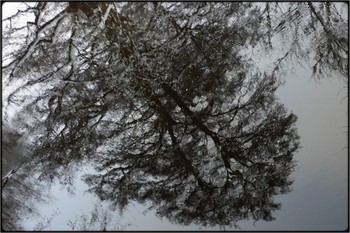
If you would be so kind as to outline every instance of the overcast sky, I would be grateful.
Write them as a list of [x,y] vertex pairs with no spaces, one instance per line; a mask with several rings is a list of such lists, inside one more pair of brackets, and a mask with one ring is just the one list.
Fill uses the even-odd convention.
[[[348,111],[347,107],[348,99],[343,97],[347,96],[347,84],[336,77],[333,77],[316,82],[311,77],[311,69],[296,68],[295,73],[287,76],[285,85],[277,90],[280,101],[285,104],[286,108],[298,116],[297,124],[303,148],[297,153],[295,157],[299,166],[292,176],[295,180],[292,192],[282,196],[276,196],[276,200],[282,203],[282,209],[275,213],[276,220],[271,222],[257,221],[254,226],[252,221],[238,222],[242,230],[345,230],[348,225],[348,169],[348,149],[347,134],[348,124],[347,117]],[[59,214],[54,218],[48,230],[70,230],[67,224],[69,220],[74,221],[76,216],[89,212],[98,201],[92,194],[83,194],[87,186],[77,178],[77,190],[75,196],[70,197],[65,190],[60,190],[60,186],[54,186],[50,193],[57,199],[50,206],[39,206],[39,211],[49,217],[54,210],[59,210]],[[182,227],[178,225],[174,225],[165,219],[161,220],[154,216],[154,212],[151,211],[144,215],[143,211],[147,208],[136,203],[127,209],[123,216],[119,216],[117,212],[112,225],[124,225],[132,223],[124,229],[129,230],[199,230],[198,226]],[[29,231],[41,219],[29,218],[24,222]],[[9,8],[2,13],[10,13]],[[205,230],[209,228],[201,228]]]

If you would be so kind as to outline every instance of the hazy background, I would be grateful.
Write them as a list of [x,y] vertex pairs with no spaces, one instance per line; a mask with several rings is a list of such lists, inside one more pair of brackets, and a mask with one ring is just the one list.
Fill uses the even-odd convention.
[[[258,221],[253,226],[253,221],[246,221],[238,222],[242,230],[345,230],[348,225],[348,177],[347,173],[348,159],[347,154],[348,150],[347,133],[348,125],[347,116],[348,112],[347,105],[347,84],[336,77],[332,77],[318,81],[311,79],[311,70],[297,68],[294,74],[287,74],[285,85],[277,89],[277,95],[287,108],[298,116],[297,124],[301,138],[302,149],[294,156],[299,166],[292,176],[295,180],[293,191],[285,195],[276,196],[276,200],[282,203],[282,209],[275,213],[276,220],[271,222]],[[87,186],[77,178],[77,189],[75,197],[70,197],[65,190],[60,190],[59,185],[53,187],[51,193],[57,200],[52,205],[39,207],[39,211],[50,216],[56,208],[61,212],[53,219],[49,230],[69,230],[67,223],[84,213],[89,213],[98,199],[91,194],[83,194]],[[126,210],[123,217],[114,212],[114,219],[110,226],[124,226],[126,230],[200,230],[199,226],[190,226],[184,227],[170,223],[165,219],[161,220],[154,215],[154,211],[142,214],[147,207],[135,203]],[[40,219],[28,219],[25,223],[28,229],[32,228]],[[202,230],[218,229],[219,228],[202,228]]]

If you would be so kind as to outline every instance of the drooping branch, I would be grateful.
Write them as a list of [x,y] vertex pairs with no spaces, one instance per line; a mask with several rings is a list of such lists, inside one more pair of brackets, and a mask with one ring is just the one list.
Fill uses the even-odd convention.
[[173,98],[173,99],[183,111],[192,121],[193,123],[207,135],[211,137],[218,147],[220,144],[220,140],[216,133],[212,131],[202,123],[202,122],[188,107],[183,101],[182,99],[175,90],[172,89],[168,84],[164,83],[161,84],[161,85],[164,90],[167,94]]
[[324,20],[322,18],[316,11],[312,3],[313,2],[307,2],[308,5],[313,15],[314,14],[318,20],[321,24],[325,32],[328,34],[330,33],[328,28],[325,24]]
[[4,69],[9,68],[7,67],[15,66],[15,67],[12,71],[9,76],[10,80],[12,78],[14,73],[16,69],[22,65],[31,55],[34,51],[35,48],[41,41],[46,40],[42,38],[41,39],[39,34],[46,29],[51,25],[56,22],[63,18],[66,14],[66,12],[67,11],[63,10],[62,11],[50,20],[41,26],[37,31],[35,40],[31,42],[31,43],[25,51],[24,54],[17,59],[14,60],[8,64],[2,67]]

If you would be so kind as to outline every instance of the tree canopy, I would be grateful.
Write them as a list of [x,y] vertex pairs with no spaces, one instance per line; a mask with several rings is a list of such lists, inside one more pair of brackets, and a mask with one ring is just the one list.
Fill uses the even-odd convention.
[[[4,20],[3,44],[3,73],[5,86],[17,85],[6,97],[6,106],[17,105],[24,110],[16,116],[16,123],[30,139],[33,150],[33,170],[41,172],[40,180],[52,180],[58,178],[64,184],[71,184],[75,169],[83,163],[93,163],[99,174],[85,175],[85,180],[99,197],[122,209],[132,200],[151,203],[159,215],[179,224],[231,225],[244,218],[273,220],[272,213],[281,207],[272,197],[291,190],[292,181],[289,176],[295,165],[293,155],[299,148],[299,138],[295,125],[297,117],[278,102],[274,92],[284,80],[278,71],[289,56],[306,59],[309,53],[313,53],[314,74],[336,70],[343,74],[347,73],[348,38],[338,30],[347,31],[346,23],[333,3],[290,3],[285,5],[281,3],[203,2],[124,2],[85,2],[53,3],[39,2]],[[273,37],[294,35],[285,55],[277,60],[273,72],[258,71],[245,52],[256,46],[273,49]],[[318,43],[303,52],[302,37]],[[29,19],[23,21],[25,14]]]

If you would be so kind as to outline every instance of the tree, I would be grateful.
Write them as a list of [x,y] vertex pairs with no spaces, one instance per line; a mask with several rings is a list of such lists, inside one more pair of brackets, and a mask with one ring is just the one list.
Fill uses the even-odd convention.
[[2,143],[1,154],[3,155],[2,158],[2,170],[1,175],[2,179],[4,179],[10,175],[16,172],[26,160],[26,158],[23,147],[23,143],[21,143],[21,135],[10,128],[2,122],[2,136],[1,134]]
[[[266,2],[262,8],[263,9],[261,17],[262,24],[267,26],[261,30],[265,31],[262,40],[267,48],[273,49],[272,41],[274,37],[282,40],[285,49],[283,55],[276,61],[275,70],[283,68],[283,64],[290,63],[291,59],[296,61],[300,64],[307,64],[312,68],[314,77],[325,77],[335,73],[341,78],[347,78],[348,74],[348,18],[347,14],[348,3],[343,3],[321,2],[323,3],[307,2],[276,3]],[[343,13],[340,11],[343,7]]]
[[39,183],[32,177],[28,175],[31,168],[26,165],[28,158],[25,154],[26,150],[23,145],[24,144],[20,134],[7,125],[2,122],[3,127],[2,132],[2,149],[1,153],[2,157],[2,184],[1,188],[2,200],[2,222],[2,230],[9,231],[19,231],[24,230],[22,224],[22,220],[27,216],[35,215],[40,216],[40,214],[36,208],[37,203],[49,203],[50,197],[42,193],[43,185]]
[[103,231],[109,231],[113,230],[116,231],[120,231],[125,230],[126,227],[131,225],[130,223],[124,226],[112,226],[111,221],[113,217],[111,213],[103,208],[102,205],[95,204],[95,206],[92,212],[91,211],[91,216],[86,214],[82,214],[78,219],[77,217],[73,223],[73,221],[69,221],[68,226],[74,231],[84,231],[88,230]]
[[[85,162],[94,163],[99,174],[86,176],[86,181],[94,192],[103,200],[108,199],[123,210],[131,199],[141,202],[150,201],[158,214],[180,224],[229,225],[246,218],[273,220],[272,212],[280,208],[273,200],[274,195],[290,191],[292,182],[289,177],[294,168],[293,153],[299,149],[299,138],[295,129],[296,116],[288,112],[277,100],[274,94],[282,80],[277,77],[278,72],[271,73],[255,71],[254,64],[242,53],[266,38],[266,30],[260,24],[269,11],[254,3],[195,3],[191,2],[175,3],[109,3],[105,2],[85,3],[65,3],[40,3],[28,6],[24,13],[31,15],[33,19],[16,28],[10,23],[21,13],[4,20],[8,23],[4,38],[9,45],[11,36],[28,41],[27,45],[20,45],[16,53],[7,54],[4,59],[3,74],[6,78],[5,85],[12,85],[17,79],[22,81],[15,90],[9,93],[6,105],[16,104],[24,107],[16,120],[23,130],[34,137],[32,146],[36,171],[41,171],[40,179],[52,180],[58,177],[63,184],[71,184],[75,169]],[[28,96],[26,90],[37,90],[37,95]],[[269,30],[274,33],[282,30]],[[342,64],[334,62],[332,66]]]

